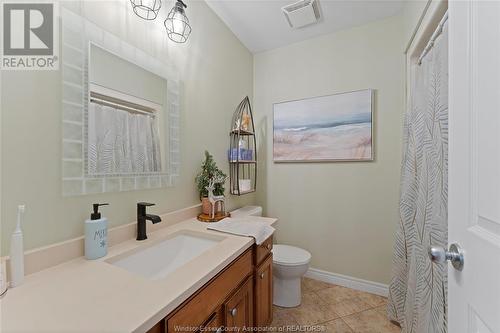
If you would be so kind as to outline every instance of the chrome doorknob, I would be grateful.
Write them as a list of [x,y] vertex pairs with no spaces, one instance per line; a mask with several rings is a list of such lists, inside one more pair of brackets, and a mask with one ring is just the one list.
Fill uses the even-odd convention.
[[230,310],[230,313],[232,317],[235,317],[237,314],[237,308],[234,308]]
[[454,243],[455,244],[451,244],[448,251],[441,247],[436,247],[432,246],[428,248],[428,255],[432,262],[437,263],[443,263],[449,260],[454,268],[460,271],[463,269],[464,263],[464,254],[462,248],[458,244]]

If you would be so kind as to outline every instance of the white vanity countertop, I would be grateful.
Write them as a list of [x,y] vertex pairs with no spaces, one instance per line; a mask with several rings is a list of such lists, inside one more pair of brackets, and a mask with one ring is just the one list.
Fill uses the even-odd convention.
[[[129,240],[109,248],[108,255],[101,259],[90,261],[82,257],[48,269],[26,276],[24,283],[20,286],[9,290],[0,301],[0,331],[5,333],[16,332],[87,332],[145,332],[166,316],[253,244],[253,238],[239,236],[207,230],[207,224],[191,219],[148,233],[148,239],[144,241]],[[190,230],[226,237],[215,246],[179,268],[175,272],[162,279],[152,280],[131,273],[104,261],[117,255],[162,239],[179,230]],[[253,217],[257,221],[271,225],[277,220],[270,218]]]

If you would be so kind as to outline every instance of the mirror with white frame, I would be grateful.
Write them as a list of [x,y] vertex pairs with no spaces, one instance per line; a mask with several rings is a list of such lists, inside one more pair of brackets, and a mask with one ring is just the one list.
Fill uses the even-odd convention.
[[94,193],[112,192],[173,186],[179,175],[180,144],[179,135],[179,83],[174,70],[160,61],[83,18],[67,10],[62,11],[62,77],[63,145],[62,167],[63,173],[63,195],[67,196]]

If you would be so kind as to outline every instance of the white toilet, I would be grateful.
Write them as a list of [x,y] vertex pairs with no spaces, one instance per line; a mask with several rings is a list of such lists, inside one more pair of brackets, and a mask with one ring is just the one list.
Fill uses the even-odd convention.
[[232,218],[233,217],[252,216],[262,216],[262,207],[258,206],[245,206],[238,209],[234,210],[230,212]]
[[308,269],[311,258],[311,254],[307,251],[297,247],[286,245],[274,245],[272,250],[273,254],[273,303],[278,306],[283,307],[295,307],[301,304],[301,279]]
[[[273,254],[273,303],[278,306],[283,307],[295,307],[301,304],[301,279],[308,269],[311,258],[311,254],[307,251],[300,248],[288,245],[274,245],[272,250]],[[259,206],[245,206],[231,212],[231,217],[246,216],[262,216],[262,208]]]

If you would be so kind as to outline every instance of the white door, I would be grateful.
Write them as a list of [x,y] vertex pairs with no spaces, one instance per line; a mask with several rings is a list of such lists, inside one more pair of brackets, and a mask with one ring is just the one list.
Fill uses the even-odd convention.
[[500,333],[500,1],[469,1],[451,0],[449,6],[449,170],[449,244],[458,243],[464,251],[465,260],[463,270],[459,271],[449,265],[448,316],[448,332],[453,333],[477,332],[482,333]]

